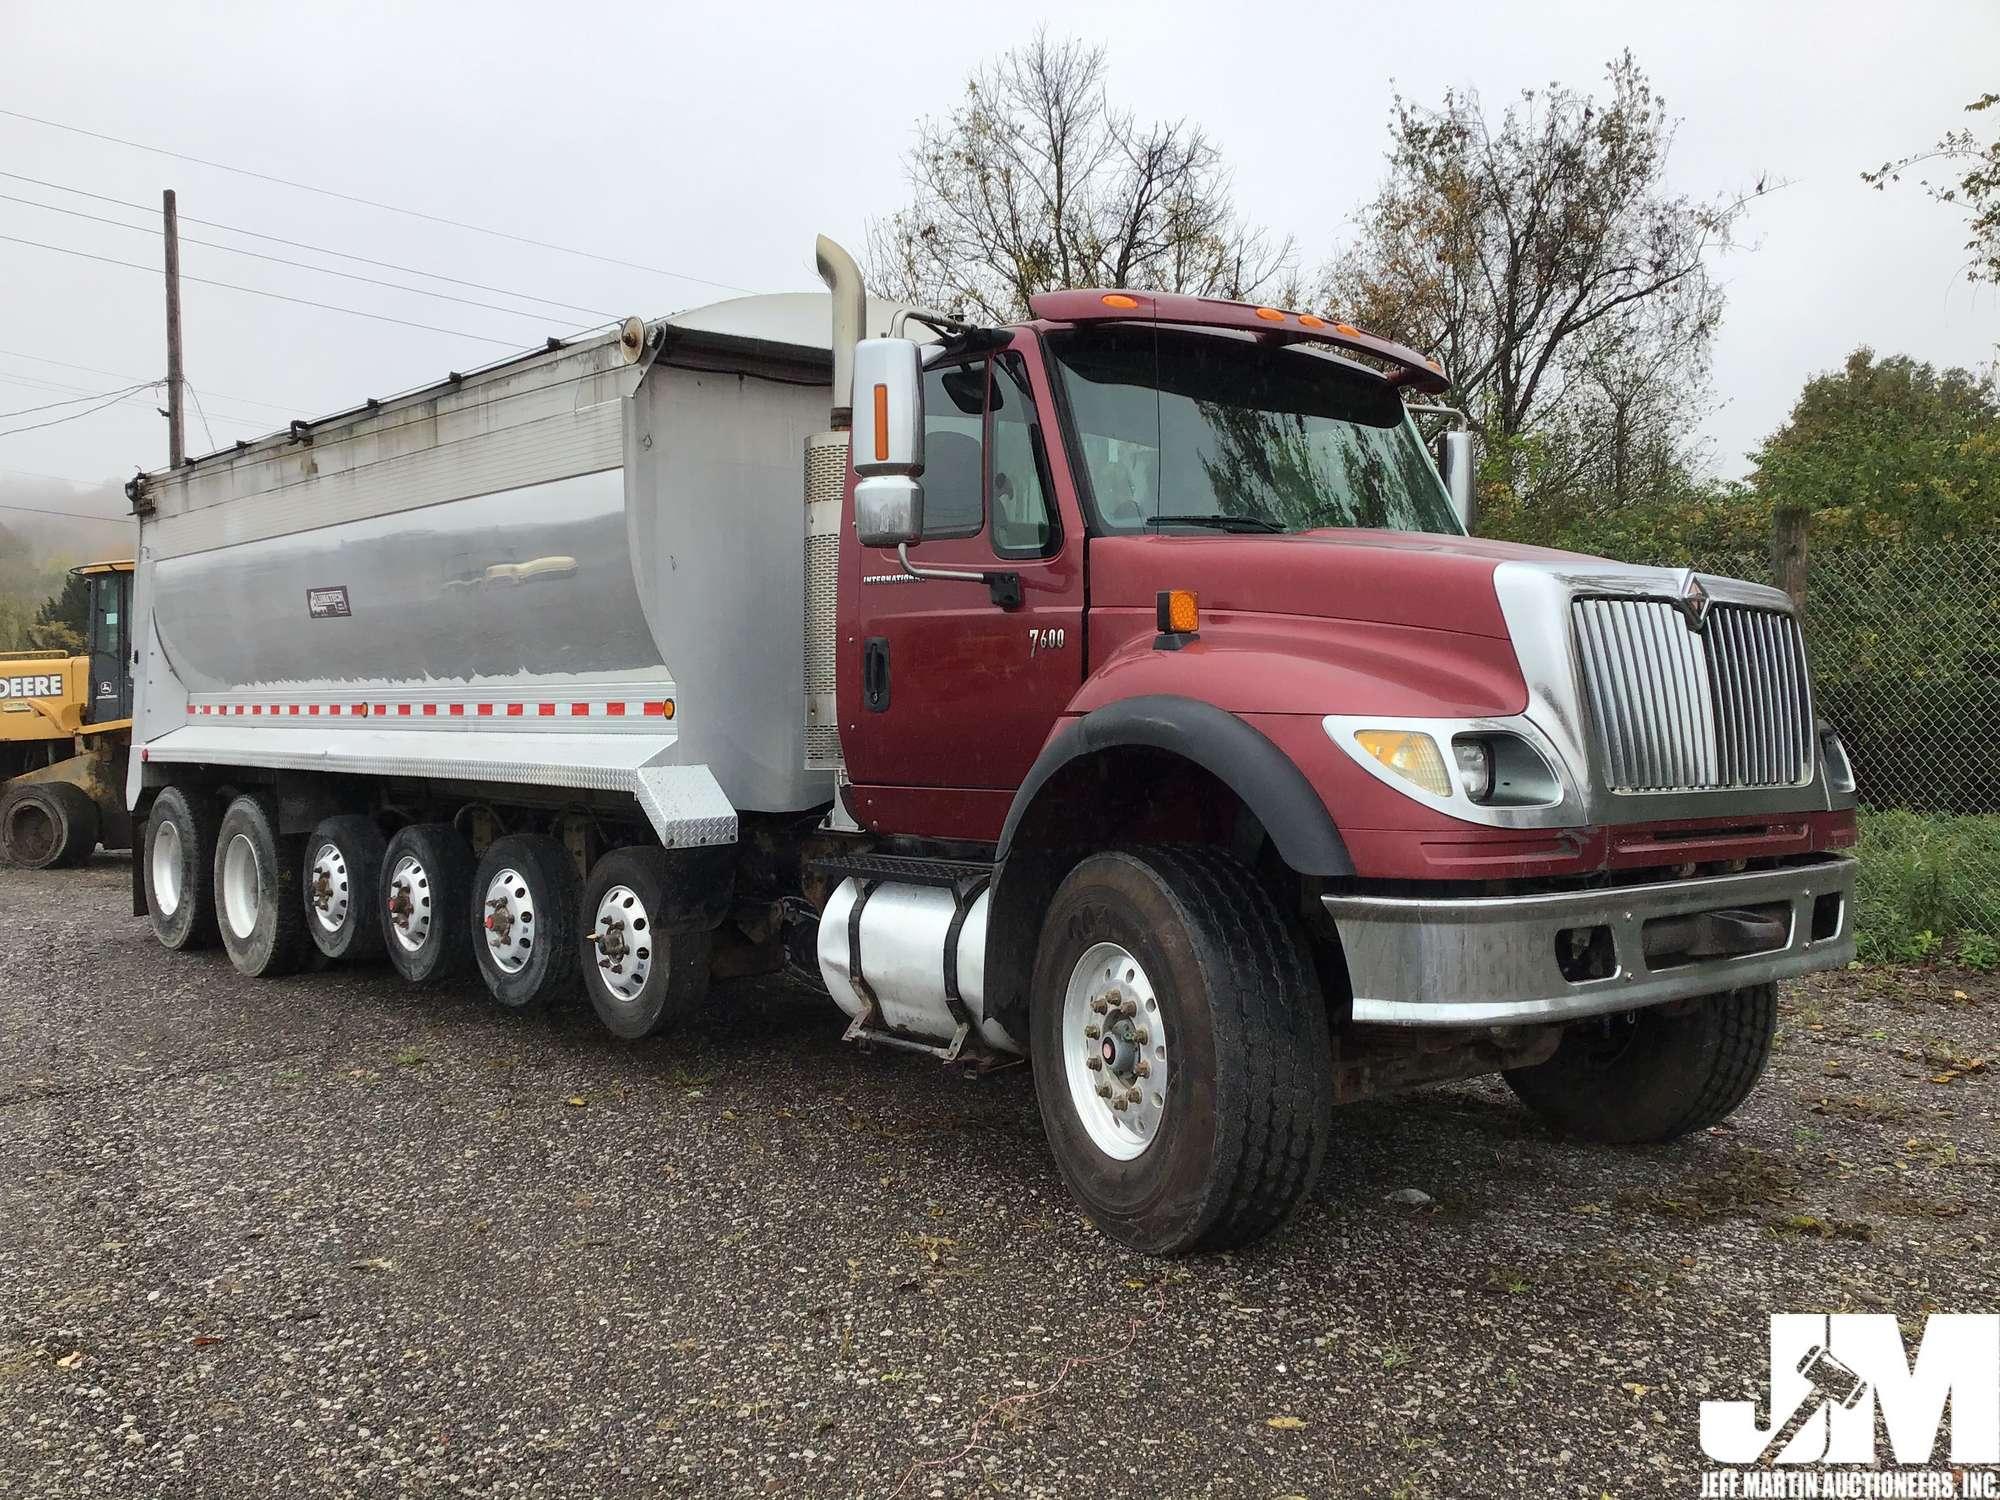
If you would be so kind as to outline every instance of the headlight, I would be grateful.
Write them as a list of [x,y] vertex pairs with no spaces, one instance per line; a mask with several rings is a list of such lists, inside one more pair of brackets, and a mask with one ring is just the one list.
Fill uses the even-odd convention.
[[1820,727],[1820,744],[1822,760],[1829,789],[1836,794],[1852,794],[1858,789],[1850,757],[1838,732],[1829,725],[1822,723]]
[[1362,729],[1355,733],[1355,742],[1381,765],[1436,797],[1451,797],[1451,786],[1444,761],[1433,738],[1417,730]]
[[1494,757],[1491,747],[1486,741],[1467,737],[1459,737],[1453,740],[1453,751],[1457,766],[1460,787],[1471,801],[1482,804],[1491,800],[1494,787]]

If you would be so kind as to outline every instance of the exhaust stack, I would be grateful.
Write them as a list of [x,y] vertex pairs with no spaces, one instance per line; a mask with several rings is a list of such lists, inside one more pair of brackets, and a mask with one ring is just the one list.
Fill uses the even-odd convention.
[[816,240],[816,263],[819,274],[832,293],[833,401],[830,426],[836,430],[849,430],[852,420],[853,368],[855,345],[865,335],[866,297],[861,271],[851,255],[833,240],[821,234]]

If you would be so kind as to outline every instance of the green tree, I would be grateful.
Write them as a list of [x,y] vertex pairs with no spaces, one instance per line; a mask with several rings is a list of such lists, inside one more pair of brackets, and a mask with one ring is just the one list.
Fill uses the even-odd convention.
[[1929,541],[1979,537],[2000,523],[2000,396],[1993,377],[1934,367],[1902,355],[1878,359],[1864,347],[1850,355],[1842,370],[1810,379],[1784,425],[1758,450],[1752,484],[1770,506],[1796,506],[1812,512],[1815,543],[1897,540]]
[[82,575],[66,574],[61,588],[42,603],[27,630],[27,643],[30,648],[42,650],[63,650],[75,655],[82,652],[88,637],[90,597],[88,585]]

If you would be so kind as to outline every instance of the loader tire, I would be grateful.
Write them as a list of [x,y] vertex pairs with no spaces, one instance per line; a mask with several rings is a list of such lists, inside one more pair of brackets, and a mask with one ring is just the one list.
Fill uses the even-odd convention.
[[669,908],[670,865],[663,850],[628,846],[599,858],[584,887],[579,909],[578,961],[593,1009],[606,1029],[624,1040],[638,1040],[668,1028],[698,1005],[708,989],[712,934],[706,931],[669,933],[660,921]]
[[307,928],[316,950],[330,960],[370,961],[382,957],[382,898],[380,880],[386,841],[371,816],[356,814],[323,819],[306,842],[302,880],[308,918]]
[[1135,1250],[1162,1255],[1241,1247],[1284,1225],[1310,1193],[1325,1155],[1332,1129],[1332,1057],[1326,1012],[1316,974],[1295,926],[1246,866],[1221,850],[1172,846],[1091,855],[1075,867],[1055,893],[1039,941],[1030,1002],[1030,1049],[1041,1114],[1059,1169],[1087,1215],[1109,1237]]
[[471,933],[465,914],[469,904],[473,863],[469,845],[448,823],[409,824],[389,837],[383,853],[377,889],[383,912],[384,948],[397,972],[412,985],[429,986],[465,973],[471,966]]
[[1553,1056],[1539,1065],[1505,1072],[1506,1082],[1529,1109],[1565,1134],[1608,1144],[1662,1143],[1722,1122],[1746,1099],[1768,1063],[1776,1027],[1776,986],[1764,984],[1700,997],[1683,1009],[1656,1007],[1571,1024]]
[[212,879],[221,810],[214,796],[204,789],[170,786],[160,791],[153,803],[139,851],[146,906],[155,936],[164,947],[176,951],[212,945],[218,938]]
[[97,848],[100,818],[98,808],[80,788],[63,782],[40,782],[13,786],[0,793],[0,858],[34,869],[79,865],[87,861]]
[[577,932],[578,881],[573,861],[561,843],[540,834],[511,834],[496,840],[485,851],[472,882],[469,909],[473,947],[480,973],[494,999],[506,1009],[521,1012],[540,1010],[559,997],[574,993],[578,980]]
[[224,813],[215,839],[214,884],[217,925],[233,967],[248,977],[274,977],[298,971],[311,948],[301,876],[307,838],[302,834],[279,834],[275,811],[264,797],[246,793],[233,798]]

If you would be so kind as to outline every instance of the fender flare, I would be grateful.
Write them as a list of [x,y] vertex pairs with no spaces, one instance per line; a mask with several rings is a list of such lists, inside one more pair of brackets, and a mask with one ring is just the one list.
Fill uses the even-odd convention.
[[996,850],[996,862],[1008,858],[1017,830],[1042,789],[1063,767],[1084,756],[1119,747],[1142,747],[1169,751],[1205,769],[1231,788],[1258,819],[1287,866],[1300,874],[1331,877],[1352,875],[1354,867],[1330,812],[1302,771],[1270,740],[1238,716],[1200,700],[1170,695],[1148,695],[1123,700],[1093,711],[1072,722],[1044,747],[1013,798]]

